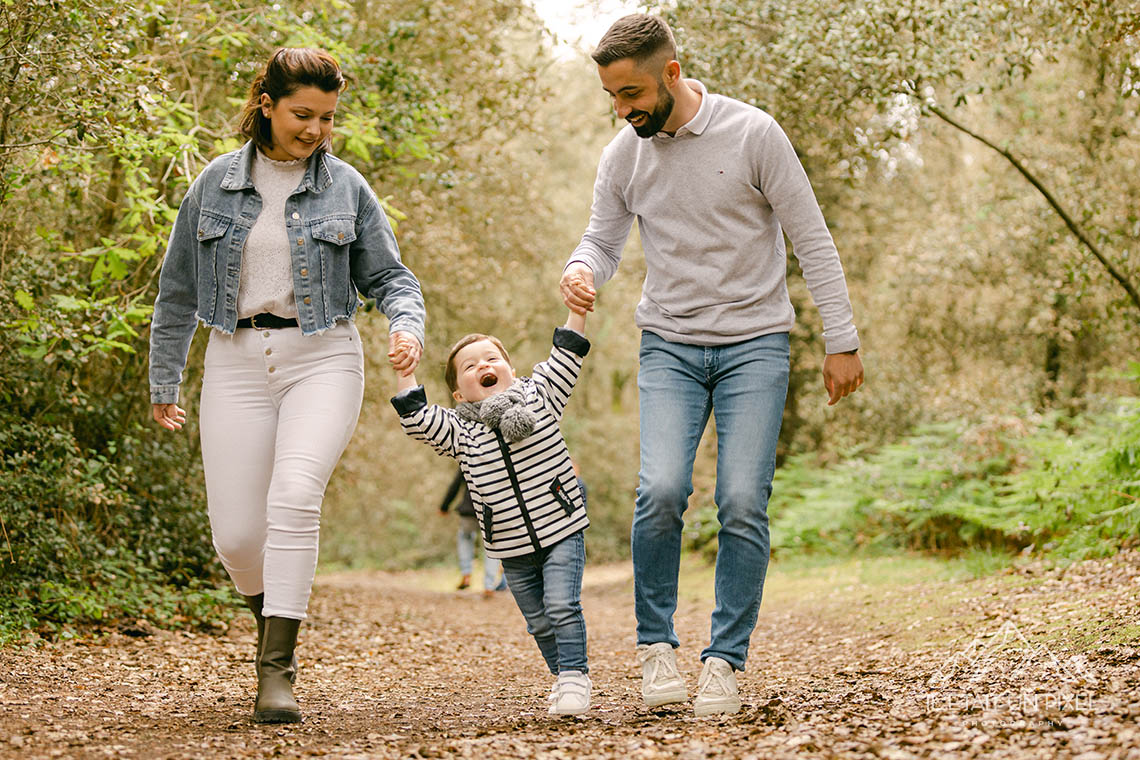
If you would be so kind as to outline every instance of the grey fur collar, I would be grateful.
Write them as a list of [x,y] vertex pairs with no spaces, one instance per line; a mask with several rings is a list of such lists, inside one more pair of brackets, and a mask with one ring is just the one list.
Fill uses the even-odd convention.
[[470,421],[481,422],[491,428],[499,431],[507,442],[512,443],[524,439],[533,432],[537,419],[535,414],[527,405],[521,382],[517,380],[508,389],[489,397],[481,402],[460,402],[456,408],[456,413],[462,418]]

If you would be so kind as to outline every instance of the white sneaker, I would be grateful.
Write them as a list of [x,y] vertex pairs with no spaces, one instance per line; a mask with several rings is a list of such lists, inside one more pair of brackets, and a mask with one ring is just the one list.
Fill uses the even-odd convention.
[[579,671],[573,670],[560,673],[550,696],[551,704],[548,712],[553,715],[579,715],[589,710],[592,684],[587,675]]
[[659,642],[651,645],[638,645],[638,655],[643,667],[642,693],[646,705],[651,708],[674,703],[684,702],[687,698],[687,691],[683,680],[678,672],[674,649],[669,642]]
[[736,677],[731,665],[723,659],[709,656],[705,661],[698,683],[698,692],[694,702],[694,714],[699,717],[717,714],[730,714],[739,711],[741,707]]

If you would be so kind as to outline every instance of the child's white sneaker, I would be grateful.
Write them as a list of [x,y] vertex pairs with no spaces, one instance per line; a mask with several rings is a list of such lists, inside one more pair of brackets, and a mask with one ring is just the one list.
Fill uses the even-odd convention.
[[741,701],[739,697],[737,681],[732,666],[725,660],[715,657],[707,657],[698,682],[698,692],[694,702],[694,712],[697,717],[707,716],[719,713],[728,714],[735,713],[741,709]]
[[578,715],[586,712],[589,708],[592,684],[587,675],[579,671],[561,671],[550,695],[551,704],[548,712],[553,715]]
[[677,669],[675,653],[671,644],[667,642],[660,642],[650,645],[638,645],[638,655],[643,667],[642,693],[646,705],[651,708],[674,703],[684,702],[687,698],[687,692],[684,682]]

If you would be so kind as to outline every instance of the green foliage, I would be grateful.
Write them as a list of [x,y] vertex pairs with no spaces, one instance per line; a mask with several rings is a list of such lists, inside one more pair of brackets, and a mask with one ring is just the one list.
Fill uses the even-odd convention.
[[208,537],[205,515],[196,506],[195,468],[186,466],[189,452],[136,437],[140,431],[105,441],[100,450],[84,449],[68,429],[17,418],[0,413],[0,492],[5,495],[0,517],[0,622],[0,644],[34,632],[44,636],[68,635],[79,625],[111,625],[122,619],[147,619],[164,625],[199,624],[218,616],[220,607],[231,601],[229,592],[213,589],[220,574]]
[[[288,2],[249,8],[234,0],[169,4],[147,0],[77,0],[65,3],[34,0],[1,7],[0,122],[0,416],[3,432],[0,513],[5,529],[0,581],[1,639],[32,630],[51,635],[79,625],[140,616],[161,623],[202,622],[230,592],[214,590],[222,575],[210,547],[195,429],[175,435],[162,432],[148,419],[146,337],[165,240],[188,183],[216,153],[238,147],[232,123],[252,75],[277,45],[316,45],[333,51],[353,80],[341,103],[335,148],[372,180],[437,161],[440,147],[432,140],[447,115],[442,96],[393,54],[408,41],[408,27],[367,25],[350,4]],[[184,388],[184,403],[196,396],[198,371],[192,361]],[[381,193],[393,222],[404,216],[388,194]]]
[[[394,40],[368,32],[349,6],[334,2],[304,11],[280,3],[252,13],[233,3],[195,3],[177,9],[142,0],[129,7],[103,0],[84,0],[76,4],[31,3],[6,28],[5,47],[43,55],[39,66],[16,66],[4,85],[5,105],[0,127],[0,217],[15,227],[16,239],[5,241],[6,279],[18,293],[15,306],[0,301],[0,326],[33,360],[64,358],[82,360],[90,351],[135,353],[154,298],[156,255],[162,252],[182,192],[214,151],[237,147],[227,125],[233,117],[236,74],[254,72],[279,44],[314,45],[331,49],[354,79],[341,104],[338,144],[367,176],[411,160],[432,160],[437,152],[428,141],[443,117],[437,96],[416,74],[385,55]],[[0,385],[0,399],[25,392],[21,378],[6,374]],[[193,79],[185,63],[194,58]]]
[[[191,411],[187,429],[172,435],[152,425],[147,402],[146,332],[166,239],[187,186],[212,157],[240,146],[235,120],[256,71],[278,45],[324,47],[338,58],[350,81],[339,103],[332,151],[350,161],[372,184],[399,233],[405,261],[432,278],[434,267],[466,270],[471,259],[522,248],[541,204],[526,183],[495,167],[513,165],[500,151],[511,136],[527,133],[536,98],[533,85],[539,28],[523,0],[431,0],[419,3],[286,0],[252,5],[235,0],[197,0],[173,5],[155,0],[31,0],[0,7],[0,245],[0,418],[15,425],[5,444],[0,507],[12,550],[3,566],[5,637],[20,631],[62,632],[74,625],[140,616],[160,622],[198,621],[230,593],[212,590],[223,579],[209,546],[195,421],[202,345],[192,348],[180,402]],[[356,537],[360,524],[384,525],[383,509],[398,517],[405,502],[390,484],[409,471],[406,462],[375,466],[376,445],[361,425],[368,478],[386,487],[357,524],[344,526],[343,535]],[[397,540],[439,551],[423,526],[410,519]],[[383,346],[384,325],[366,316],[358,322],[367,342]],[[335,562],[349,548],[361,554],[372,544],[325,542]],[[360,487],[350,495],[331,493],[329,501],[364,507]],[[440,331],[439,343],[455,339],[447,318],[432,321]],[[445,316],[448,298],[439,298],[431,313]],[[522,270],[529,262],[520,256],[503,266]],[[392,415],[385,399],[371,417]],[[382,434],[402,435],[393,423]]]
[[[533,12],[523,0],[321,0],[317,2],[30,0],[0,7],[0,304],[0,421],[5,431],[0,487],[1,638],[32,629],[61,635],[78,623],[140,617],[166,623],[203,621],[228,597],[208,543],[195,425],[201,345],[194,347],[182,390],[191,422],[179,436],[153,428],[146,399],[146,328],[166,236],[187,185],[211,157],[239,146],[234,120],[254,71],[278,44],[320,45],[338,56],[351,78],[338,110],[334,148],[370,180],[398,232],[403,258],[421,276],[430,316],[423,373],[433,398],[443,398],[437,364],[454,338],[474,329],[503,336],[523,371],[546,354],[550,328],[564,317],[554,283],[585,222],[597,154],[607,139],[604,105],[591,66],[549,67]],[[821,335],[794,262],[790,278],[797,311],[794,378],[773,507],[776,551],[911,547],[987,558],[1025,547],[1072,556],[1107,551],[1135,528],[1135,426],[1079,413],[1090,391],[1128,392],[1097,374],[1114,357],[1136,355],[1134,321],[1118,322],[1099,275],[1041,207],[960,143],[921,127],[929,98],[1001,139],[1057,185],[1060,198],[1132,277],[1140,228],[1135,212],[1136,20],[1109,4],[1052,0],[1027,5],[931,0],[899,6],[879,0],[681,2],[666,8],[678,31],[686,74],[774,112],[804,156],[845,260],[869,370],[867,388],[832,411],[819,402]],[[395,567],[450,556],[453,521],[427,519],[454,469],[405,437],[391,418],[383,320],[361,316],[369,386],[358,432],[328,490],[322,535],[325,561]],[[595,345],[572,406],[566,436],[591,488],[591,557],[624,557],[637,470],[636,332],[631,326],[645,264],[629,254],[588,327]],[[1020,427],[952,425],[1026,403],[1068,410]],[[706,441],[697,465],[695,505],[712,500],[715,446]],[[828,453],[851,439],[866,443],[851,462],[821,471],[804,451]],[[712,547],[716,518],[706,506],[689,530],[692,544]]]
[[[1140,226],[1133,200],[1140,192],[1135,126],[1140,118],[1140,73],[1135,56],[1138,20],[1135,3],[1046,0],[1029,3],[992,3],[975,0],[918,0],[901,4],[884,0],[673,0],[650,4],[674,25],[684,72],[717,91],[764,108],[782,124],[805,163],[843,259],[868,372],[866,389],[832,413],[807,406],[804,390],[817,383],[819,340],[809,327],[817,321],[793,263],[789,285],[799,319],[793,338],[794,369],[782,437],[789,453],[833,447],[833,441],[890,442],[921,423],[1005,413],[1029,403],[1038,411],[1058,406],[1079,408],[1089,393],[1120,394],[1130,391],[1103,381],[1115,357],[1137,355],[1136,308],[1121,280],[1140,288]],[[1013,166],[1012,157],[1057,201],[1055,206]],[[990,142],[982,143],[936,115],[941,112]],[[1085,236],[1081,243],[1059,213],[1062,209]]]
[[[980,425],[948,424],[931,426],[872,452],[855,452],[838,464],[822,468],[812,454],[795,455],[777,472],[769,508],[773,552],[840,554],[855,551],[915,550],[943,554],[1027,552],[1068,559],[1109,555],[1140,536],[1140,400],[1127,397],[1108,410],[1071,419],[1057,413],[1039,417],[1031,427],[1013,418],[996,419]],[[689,547],[714,555],[717,524],[713,507],[699,509],[685,531]]]
[[1082,46],[1091,45],[1104,54],[1105,74],[1127,78],[1133,66],[1129,45],[1136,30],[1135,14],[1113,9],[1113,3],[1072,0],[1039,0],[1033,3],[997,3],[974,0],[913,0],[904,5],[882,0],[681,0],[651,4],[675,26],[689,72],[781,116],[797,134],[812,133],[810,144],[846,159],[854,174],[914,136],[916,127],[908,118],[907,107],[929,101],[950,107],[965,104],[968,98],[1023,87],[1029,76]]
[[1122,404],[1115,416],[1105,418],[1105,427],[1074,437],[1061,430],[1029,440],[1028,453],[1035,465],[1003,482],[995,501],[1000,514],[1006,517],[1002,527],[1044,552],[1075,559],[1112,554],[1124,541],[1134,541],[1140,534],[1140,407],[1134,400]]

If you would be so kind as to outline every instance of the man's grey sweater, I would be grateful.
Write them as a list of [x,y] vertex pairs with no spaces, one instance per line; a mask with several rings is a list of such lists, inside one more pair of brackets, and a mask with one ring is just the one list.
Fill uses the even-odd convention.
[[806,175],[788,139],[774,119],[761,110],[731,98],[709,93],[699,81],[685,80],[703,96],[697,114],[673,136],[662,133],[644,140],[626,125],[604,150],[598,169],[590,223],[569,262],[582,261],[592,269],[598,287],[614,275],[635,216],[638,222],[648,270],[636,316],[637,326],[670,341],[707,346],[733,343],[792,329],[795,316],[787,291],[784,231],[789,236],[812,297],[822,316],[827,353],[855,350],[859,343],[840,259]]

